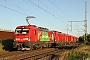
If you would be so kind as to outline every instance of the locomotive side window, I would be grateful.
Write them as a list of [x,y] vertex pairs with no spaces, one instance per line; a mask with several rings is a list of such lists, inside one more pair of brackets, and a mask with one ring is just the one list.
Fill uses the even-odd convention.
[[29,33],[29,29],[23,28],[25,29],[20,28],[22,29],[16,29],[15,33],[18,34],[25,34]]
[[36,29],[34,32],[35,36],[36,34]]

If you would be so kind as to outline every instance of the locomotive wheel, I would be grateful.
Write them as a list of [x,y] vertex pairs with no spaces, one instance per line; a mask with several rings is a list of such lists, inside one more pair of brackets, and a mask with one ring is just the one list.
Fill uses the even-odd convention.
[[17,47],[17,50],[21,50],[21,47]]
[[40,47],[40,49],[43,49],[43,47]]
[[20,44],[17,45],[17,50],[21,50],[22,49]]

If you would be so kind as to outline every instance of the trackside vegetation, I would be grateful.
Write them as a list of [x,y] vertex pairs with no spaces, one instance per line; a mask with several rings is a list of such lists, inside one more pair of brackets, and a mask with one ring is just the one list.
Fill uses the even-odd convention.
[[79,42],[81,43],[87,44],[85,45],[90,45],[90,35],[89,33],[86,37],[86,43],[84,41],[84,35],[79,37]]
[[12,50],[13,44],[13,39],[3,39],[1,40],[0,41],[0,53],[6,52]]
[[65,60],[88,60],[89,59],[90,60],[90,34],[89,34],[86,36],[87,40],[86,38],[87,43],[84,43],[84,36],[80,36],[79,39],[80,44],[81,42],[81,45],[78,49],[70,51],[70,52],[65,55]]
[[79,51],[74,51],[74,50],[70,52],[65,56],[65,60],[85,60],[89,58],[90,58],[90,53],[81,52]]

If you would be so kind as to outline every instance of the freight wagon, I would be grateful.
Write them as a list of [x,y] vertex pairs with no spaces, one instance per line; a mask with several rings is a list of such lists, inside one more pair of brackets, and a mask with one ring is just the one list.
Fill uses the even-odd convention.
[[14,39],[14,32],[12,31],[0,30],[0,40],[7,39]]

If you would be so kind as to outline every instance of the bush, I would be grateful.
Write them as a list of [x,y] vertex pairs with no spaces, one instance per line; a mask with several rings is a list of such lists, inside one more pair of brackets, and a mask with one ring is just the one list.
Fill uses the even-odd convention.
[[4,39],[0,40],[0,45],[2,46],[1,50],[2,49],[6,51],[11,51],[13,48],[13,41],[15,40],[11,39]]

